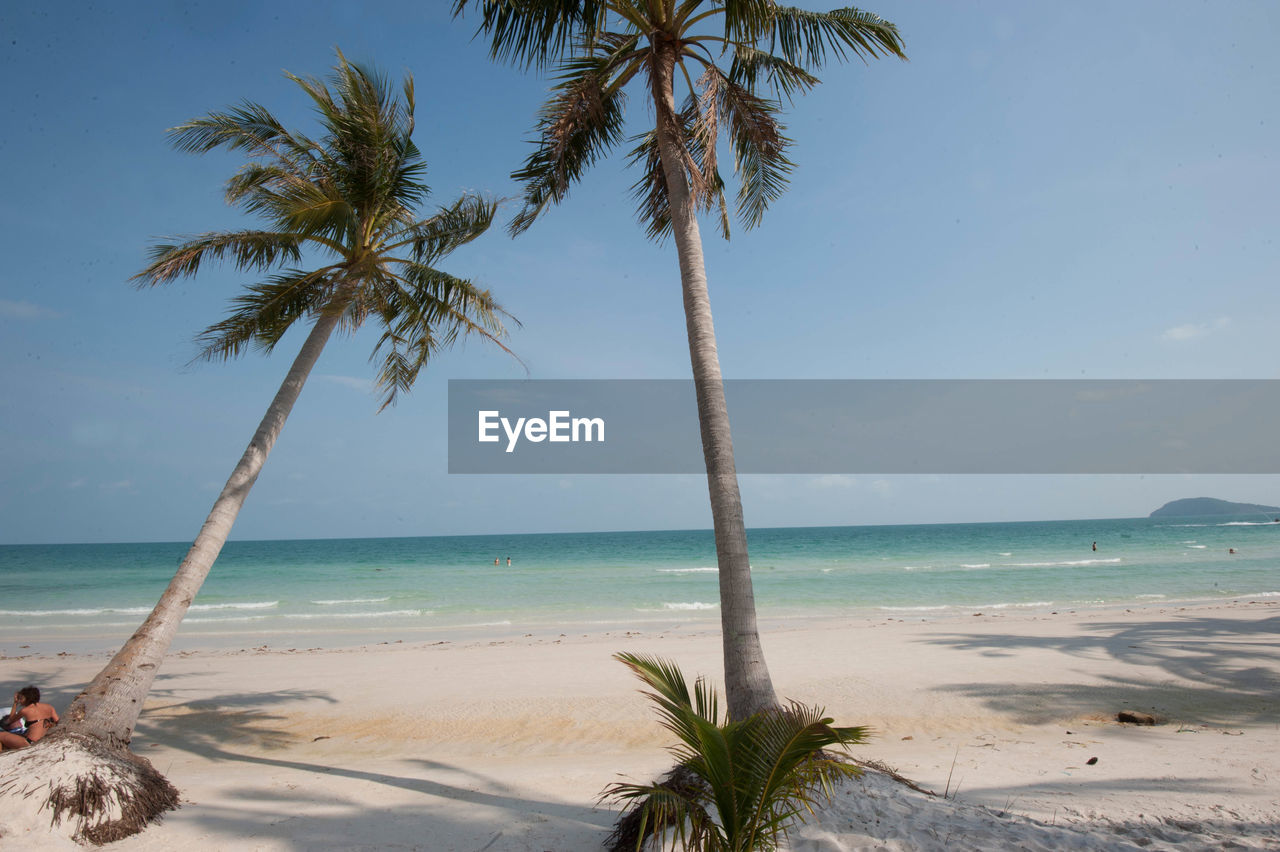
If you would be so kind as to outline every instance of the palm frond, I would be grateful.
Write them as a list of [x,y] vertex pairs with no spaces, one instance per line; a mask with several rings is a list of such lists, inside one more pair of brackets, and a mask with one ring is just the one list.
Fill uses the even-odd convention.
[[763,34],[768,32],[775,7],[775,0],[724,0],[717,4],[723,7],[724,34],[727,41],[738,43],[749,43],[757,41]]
[[778,51],[787,62],[819,70],[826,63],[828,51],[842,62],[849,53],[864,59],[894,56],[905,59],[904,47],[895,25],[871,13],[851,7],[821,12],[778,6],[773,9],[770,52]]
[[468,194],[421,222],[414,210],[430,191],[421,179],[426,167],[413,140],[415,99],[412,76],[407,76],[399,92],[376,70],[348,61],[341,51],[329,81],[289,74],[312,101],[322,131],[315,139],[288,131],[264,108],[252,103],[191,121],[170,132],[179,149],[200,153],[219,147],[244,151],[250,159],[227,183],[227,201],[275,225],[270,229],[205,234],[151,248],[149,264],[132,279],[141,287],[196,274],[207,260],[231,260],[237,268],[262,272],[302,260],[304,246],[318,249],[332,261],[310,271],[288,268],[249,286],[233,300],[229,315],[200,334],[200,359],[231,359],[253,346],[269,352],[293,324],[304,318],[334,316],[340,330],[354,331],[372,316],[380,321],[385,332],[374,352],[387,354],[380,376],[385,407],[408,388],[434,352],[470,335],[481,336],[508,352],[504,319],[515,322],[486,291],[437,269],[431,264],[483,233],[493,221],[496,204]]
[[792,101],[797,94],[803,94],[821,82],[817,77],[780,57],[748,45],[738,45],[735,49],[728,74],[729,79],[753,92],[757,91],[761,82],[768,84],[778,96]]
[[443,208],[433,217],[396,230],[387,236],[388,242],[384,247],[384,251],[392,251],[405,246],[410,247],[415,263],[429,264],[485,233],[492,223],[497,211],[498,203],[479,195],[463,194],[449,208]]
[[327,134],[321,162],[330,193],[347,201],[367,233],[349,233],[353,240],[368,236],[369,226],[397,220],[397,210],[417,205],[430,190],[418,181],[425,170],[419,151],[410,138],[414,127],[413,83],[410,75],[403,84],[406,98],[403,102],[394,96],[388,79],[373,69],[348,61],[339,53],[339,61],[331,88],[318,80],[291,75],[316,105]]
[[480,336],[515,357],[502,340],[508,335],[502,318],[514,320],[497,302],[489,291],[424,264],[401,260],[398,272],[386,274],[381,280],[395,285],[380,288],[377,308],[385,328],[369,359],[383,358],[376,383],[383,393],[382,409],[394,404],[399,394],[409,390],[420,371],[438,351],[467,336]]
[[624,96],[620,90],[609,85],[608,75],[618,56],[589,56],[566,62],[552,97],[541,111],[538,130],[537,148],[527,159],[523,168],[513,173],[512,178],[524,184],[524,204],[508,228],[514,235],[527,229],[546,207],[563,199],[572,183],[580,179],[585,170],[619,141],[622,133]]
[[358,212],[349,199],[343,197],[336,187],[320,180],[282,183],[264,183],[246,193],[239,201],[246,211],[262,215],[282,230],[325,240],[333,247],[343,244],[358,217]]
[[[639,167],[640,176],[631,186],[632,196],[636,203],[636,217],[644,225],[648,238],[660,241],[671,233],[671,221],[667,183],[658,148],[656,131],[650,131],[632,139],[636,146],[627,154],[630,165]],[[725,200],[725,182],[717,168],[710,169],[704,164],[705,138],[694,131],[693,123],[697,120],[687,109],[680,120],[688,127],[683,137],[687,140],[686,155],[706,177],[707,188],[696,201],[699,209],[707,210],[716,209],[719,213],[718,223],[722,236],[727,240],[730,235],[730,225]]]
[[544,68],[547,63],[561,57],[577,39],[592,40],[600,26],[607,3],[600,0],[455,0],[453,11],[455,17],[461,16],[468,7],[480,6],[481,18],[478,34],[483,34],[489,39],[491,56],[498,60],[528,67]]
[[249,286],[232,300],[232,311],[227,317],[204,330],[196,339],[201,348],[195,360],[228,360],[242,354],[249,345],[269,354],[294,322],[312,313],[324,305],[326,296],[331,292],[334,266],[310,271],[287,270]]
[[301,259],[300,245],[302,241],[298,234],[255,230],[208,233],[186,238],[185,242],[174,244],[157,244],[148,250],[150,261],[144,269],[130,278],[138,288],[171,282],[181,277],[194,276],[206,259],[221,260],[229,257],[237,268],[243,270],[262,270],[280,262],[295,262]]
[[[662,724],[680,741],[672,751],[680,763],[665,779],[644,785],[621,783],[608,786],[601,796],[629,805],[610,839],[610,849],[621,850],[624,843],[639,850],[645,838],[671,831],[686,848],[721,849],[738,851],[774,849],[792,821],[813,809],[821,796],[830,796],[834,780],[858,774],[858,768],[829,754],[826,749],[847,747],[865,740],[868,730],[860,727],[837,727],[819,709],[792,702],[785,708],[759,713],[744,719],[719,721],[714,692],[699,677],[692,690],[676,664],[654,657],[621,653],[614,657],[628,666],[645,685],[644,694],[655,704]],[[688,845],[688,837],[697,834],[699,846]]]
[[312,150],[309,145],[290,134],[265,107],[251,102],[244,102],[228,111],[191,120],[168,130],[171,143],[181,151],[202,154],[220,147],[230,150],[244,150],[252,157],[272,158],[303,174],[311,163]]
[[745,86],[721,75],[716,91],[721,110],[726,117],[735,154],[735,170],[739,178],[737,198],[737,212],[749,229],[759,224],[769,204],[785,190],[792,164],[785,154],[791,142],[783,133],[784,128],[778,117],[780,109],[776,102],[756,96]]
[[639,168],[640,176],[631,187],[632,196],[636,203],[636,217],[645,227],[647,236],[654,240],[661,240],[671,233],[672,224],[670,212],[668,188],[660,157],[656,131],[650,131],[633,139],[637,144],[628,154],[629,164]]
[[259,191],[278,192],[285,188],[311,184],[312,178],[297,173],[274,162],[249,161],[227,181],[225,192],[225,198],[228,204],[236,205],[246,200],[251,200]]

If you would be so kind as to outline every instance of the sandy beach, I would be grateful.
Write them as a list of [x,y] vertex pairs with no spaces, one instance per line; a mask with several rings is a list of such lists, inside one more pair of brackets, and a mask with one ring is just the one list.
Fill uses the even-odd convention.
[[[991,612],[944,619],[765,622],[765,650],[779,695],[821,705],[841,724],[870,724],[876,734],[855,756],[884,763],[938,796],[926,796],[872,772],[841,790],[829,807],[790,835],[793,850],[1059,848],[1280,848],[1280,602],[1242,600],[1227,604],[1007,615]],[[596,797],[613,780],[648,780],[668,768],[667,737],[613,653],[624,650],[673,658],[687,672],[720,676],[719,633],[700,627],[657,632],[485,637],[336,649],[265,647],[180,652],[166,662],[139,723],[133,746],[182,790],[183,806],[143,834],[110,846],[119,850],[230,849],[597,850],[615,814]],[[35,682],[61,708],[103,663],[102,657],[65,654],[7,658],[5,681]],[[1,837],[6,848],[53,848],[49,838],[11,825]],[[1152,728],[1115,722],[1120,710],[1142,710],[1163,720]]]

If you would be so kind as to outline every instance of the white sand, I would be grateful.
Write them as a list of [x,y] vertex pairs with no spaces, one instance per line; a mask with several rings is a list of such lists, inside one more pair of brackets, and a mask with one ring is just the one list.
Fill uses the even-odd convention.
[[[819,816],[791,833],[793,850],[1280,848],[1280,603],[1242,602],[1231,604],[1032,615],[987,614],[934,621],[860,620],[765,625],[763,643],[779,694],[823,706],[841,724],[870,724],[877,736],[855,755],[881,761],[947,798],[924,796],[873,774],[843,790]],[[183,652],[165,663],[141,720],[133,746],[182,790],[184,806],[144,833],[110,847],[121,850],[217,849],[579,850],[597,850],[615,815],[595,798],[613,780],[648,780],[668,769],[667,740],[626,669],[609,657],[618,650],[657,654],[677,661],[687,673],[720,674],[719,634],[700,627],[646,634],[560,635],[335,650]],[[4,681],[35,682],[62,707],[104,662],[99,656],[6,658]],[[1112,722],[1121,708],[1155,712],[1169,721],[1152,729]],[[46,848],[39,834],[3,837],[4,848]]]

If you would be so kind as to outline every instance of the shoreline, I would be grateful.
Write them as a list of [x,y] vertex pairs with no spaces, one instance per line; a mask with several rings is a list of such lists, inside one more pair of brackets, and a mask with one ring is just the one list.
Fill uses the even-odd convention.
[[[613,653],[623,650],[661,655],[719,684],[721,668],[718,622],[652,630],[540,633],[322,648],[270,648],[247,636],[239,648],[176,651],[165,661],[140,721],[133,746],[180,788],[185,805],[158,825],[110,848],[147,851],[178,847],[285,850],[303,848],[596,849],[614,815],[595,799],[618,776],[645,781],[667,769],[669,738]],[[1190,606],[1174,605],[916,619],[762,621],[762,640],[779,696],[822,705],[839,724],[869,724],[877,734],[854,756],[884,762],[926,788],[958,795],[914,810],[908,824],[937,827],[927,815],[940,806],[981,805],[1035,820],[1105,831],[1080,848],[1113,848],[1114,827],[1147,820],[1250,825],[1248,836],[1280,842],[1280,600]],[[8,658],[11,678],[35,683],[62,709],[103,663],[101,655],[54,654]],[[858,836],[818,821],[791,838],[795,849],[858,849]],[[1118,725],[1113,715],[1124,708],[1154,712],[1167,721],[1150,729]],[[1039,823],[1016,823],[1008,843],[1029,845]],[[914,835],[880,848],[930,848]]]
[[[184,619],[169,653],[174,654],[245,650],[298,651],[302,645],[309,651],[371,648],[382,645],[508,640],[532,637],[639,635],[713,631],[719,636],[720,622],[718,604],[659,618],[647,611],[630,620],[619,618],[567,617],[562,620],[542,619],[404,624],[393,628],[377,627],[290,629],[283,626],[235,631],[191,627],[192,619]],[[1148,599],[1126,601],[1002,603],[983,605],[955,604],[936,606],[883,606],[777,611],[761,607],[758,619],[762,636],[780,630],[894,623],[951,623],[974,617],[1020,620],[1114,613],[1160,613],[1224,607],[1280,605],[1280,592],[1265,591],[1254,594],[1228,595],[1216,598]],[[52,638],[20,639],[0,635],[0,661],[47,657],[93,657],[106,659],[113,655],[142,621],[142,615],[115,634],[97,630],[55,632]]]

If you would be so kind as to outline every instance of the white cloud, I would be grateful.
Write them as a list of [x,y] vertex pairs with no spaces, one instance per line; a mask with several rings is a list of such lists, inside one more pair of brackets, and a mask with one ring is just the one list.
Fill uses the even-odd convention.
[[1180,342],[1199,338],[1226,328],[1230,323],[1230,319],[1226,317],[1221,317],[1210,323],[1192,323],[1170,328],[1163,332],[1162,338],[1169,341]]
[[25,320],[32,319],[56,318],[60,316],[57,312],[29,302],[0,299],[0,317]]

